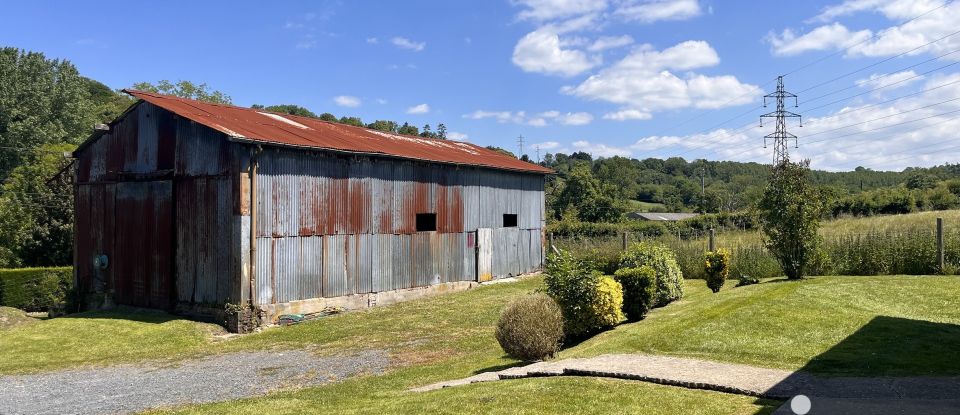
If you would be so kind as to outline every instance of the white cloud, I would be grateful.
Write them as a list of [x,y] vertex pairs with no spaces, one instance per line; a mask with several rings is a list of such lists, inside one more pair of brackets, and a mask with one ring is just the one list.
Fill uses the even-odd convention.
[[525,111],[510,112],[512,111],[489,111],[477,110],[472,113],[463,115],[463,118],[479,120],[486,119],[494,119],[501,123],[511,122],[512,123],[537,127],[543,127],[549,125],[552,121],[562,125],[576,126],[589,124],[594,118],[591,114],[584,112],[571,112],[563,113],[556,110],[544,111],[528,117]]
[[564,125],[575,126],[586,125],[590,123],[594,118],[591,114],[584,112],[578,112],[574,113],[569,113],[562,115],[558,117],[559,122]]
[[514,0],[513,3],[526,8],[518,14],[518,18],[522,20],[528,20],[543,21],[564,18],[603,11],[607,8],[607,2],[604,0]]
[[428,104],[424,103],[422,104],[416,105],[408,108],[406,112],[408,113],[406,114],[425,114],[430,112],[430,108]]
[[377,103],[382,105],[387,104],[388,101],[385,99],[381,98],[377,98],[376,101]]
[[701,14],[698,0],[628,0],[621,3],[614,12],[615,15],[629,21],[635,21],[643,23],[652,23],[657,21],[678,20],[683,20],[698,16]]
[[359,107],[362,102],[360,98],[354,96],[343,95],[337,96],[333,98],[335,104],[339,106],[352,108]]
[[[649,44],[642,46],[617,63],[588,78],[576,86],[566,86],[560,90],[564,93],[591,100],[600,100],[622,105],[621,113],[608,114],[608,119],[636,119],[655,111],[688,107],[703,108],[718,108],[750,103],[763,93],[757,86],[742,83],[733,76],[707,76],[689,72],[693,69],[713,66],[719,63],[719,57],[713,48],[705,41],[686,41],[661,51],[654,50]],[[681,78],[670,71],[684,71]]]
[[[960,79],[960,72],[947,75],[934,77],[925,81],[924,89],[931,92],[900,99],[883,105],[867,102],[843,108],[823,116],[804,118],[804,128],[788,127],[789,131],[799,136],[799,149],[790,148],[791,159],[811,158],[814,168],[832,170],[849,170],[861,165],[879,170],[899,170],[911,166],[927,166],[956,162],[956,132],[960,127],[960,115],[951,111],[960,111],[960,100],[930,106],[960,96],[960,83],[947,85]],[[667,157],[683,151],[688,158],[698,157],[770,163],[772,148],[763,149],[763,136],[771,131],[773,127],[757,128],[755,122],[738,129],[719,129],[704,133],[682,136],[652,136],[639,139],[629,147],[641,156],[656,156]]]
[[772,34],[768,35],[768,41],[772,44],[774,55],[785,56],[791,56],[814,50],[838,49],[861,42],[873,35],[867,30],[856,32],[851,32],[844,26],[838,23],[834,23],[830,25],[821,26],[808,33],[798,36],[789,29],[785,29],[781,35]]
[[882,88],[891,89],[886,87],[900,88],[921,80],[925,77],[919,76],[911,70],[888,74],[873,74],[867,78],[861,79],[855,81],[858,86],[868,89]]
[[533,148],[537,148],[538,147],[542,150],[551,150],[556,149],[560,147],[560,143],[555,141],[546,141],[544,142],[532,144]]
[[601,63],[600,56],[589,56],[582,51],[574,49],[564,49],[561,45],[560,37],[553,26],[545,26],[531,32],[519,40],[514,49],[512,62],[526,72],[536,72],[550,75],[573,76],[591,69]]
[[653,115],[648,112],[641,111],[633,109],[626,109],[618,111],[609,113],[603,115],[604,119],[620,121],[633,120],[644,120],[651,119]]
[[448,132],[447,134],[447,138],[454,141],[468,141],[469,137],[467,134],[458,132]]
[[623,35],[621,36],[603,36],[595,40],[587,49],[588,50],[594,52],[617,48],[629,45],[634,43],[634,39],[628,35]]
[[611,146],[601,143],[594,143],[582,140],[573,142],[572,145],[576,151],[581,151],[586,152],[595,157],[606,157],[619,156],[628,157],[632,154],[629,149]]
[[[937,55],[960,48],[960,37],[955,36],[945,37],[956,31],[956,22],[960,21],[960,2],[955,2],[942,7],[943,2],[936,0],[849,0],[826,8],[811,21],[830,21],[838,17],[867,12],[879,13],[895,24],[879,31],[862,30],[854,32],[838,22],[817,27],[807,34],[798,36],[787,30],[780,36],[771,36],[769,40],[774,46],[775,54],[780,49],[779,45],[789,45],[803,39],[802,47],[796,47],[792,53],[777,53],[781,54],[796,54],[812,50],[824,50],[848,48],[846,57],[878,57],[891,56],[907,52],[914,54],[927,53]],[[950,59],[960,59],[960,55],[952,55]],[[845,33],[849,34],[846,40],[842,39]],[[926,43],[935,42],[925,47]]]
[[370,37],[366,39],[366,43],[371,44],[377,44],[379,43],[379,39],[376,37]]
[[424,50],[426,43],[424,42],[416,42],[406,38],[402,37],[394,37],[391,39],[391,43],[399,48],[411,50],[418,52]]

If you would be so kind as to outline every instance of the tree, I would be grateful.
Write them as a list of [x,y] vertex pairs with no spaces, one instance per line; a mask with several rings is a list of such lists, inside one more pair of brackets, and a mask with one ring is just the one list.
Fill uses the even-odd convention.
[[805,276],[809,265],[821,255],[820,247],[821,239],[818,233],[819,223],[825,204],[820,195],[808,182],[809,162],[793,163],[787,160],[776,165],[762,197],[758,203],[760,222],[766,237],[765,243],[768,250],[776,257],[788,279],[800,279]]
[[217,90],[211,90],[206,83],[196,84],[190,81],[180,80],[175,83],[166,80],[162,80],[154,84],[147,82],[140,82],[133,85],[133,89],[161,94],[177,96],[177,97],[222,104],[232,104],[231,97]]
[[366,127],[375,130],[392,133],[396,133],[399,127],[397,123],[393,121],[381,120],[376,120],[376,121],[367,125]]
[[316,114],[304,107],[292,104],[284,104],[267,106],[255,104],[250,107],[253,109],[263,110],[276,113],[279,113],[312,118],[319,118]]
[[104,123],[108,123],[117,118],[131,106],[136,100],[127,95],[111,89],[107,86],[95,80],[83,77],[81,77],[85,84],[91,100],[94,106],[94,116],[97,122]]
[[425,124],[420,135],[421,137],[430,138],[434,138],[434,133],[432,133],[431,128],[429,124]]
[[319,116],[319,120],[330,122],[337,122],[338,120],[336,116],[330,113],[327,112],[323,113]]
[[344,124],[360,127],[364,127],[365,126],[361,119],[358,117],[352,117],[342,116],[338,121],[339,123]]
[[908,178],[906,182],[906,187],[909,189],[929,189],[934,188],[937,184],[936,178],[931,175],[927,173],[921,172],[916,172],[911,174]]
[[445,124],[441,123],[438,126],[436,137],[440,139],[445,140],[447,139],[447,128]]
[[618,221],[626,209],[621,198],[616,197],[616,189],[610,185],[605,185],[594,177],[586,166],[578,166],[570,174],[565,181],[556,201],[555,211],[564,211],[569,205],[576,208],[579,220],[587,222],[611,222]]
[[72,188],[68,171],[64,171],[69,162],[62,154],[76,148],[72,144],[44,145],[31,154],[25,162],[14,169],[7,180],[0,188],[0,242],[0,267],[66,265],[72,263],[72,231],[73,209]]
[[397,132],[400,134],[409,135],[419,135],[419,131],[417,127],[409,125],[407,122],[403,122],[405,123],[399,128]]

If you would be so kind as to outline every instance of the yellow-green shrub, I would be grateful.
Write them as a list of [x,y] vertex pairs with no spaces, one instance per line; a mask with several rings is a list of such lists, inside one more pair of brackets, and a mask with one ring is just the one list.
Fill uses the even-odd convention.
[[546,293],[555,300],[560,307],[564,318],[564,330],[567,338],[576,339],[585,337],[617,324],[623,319],[622,309],[623,293],[621,285],[612,279],[590,271],[572,257],[568,252],[561,250],[559,254],[552,254],[548,257],[545,269],[546,274],[544,280]]
[[706,276],[706,284],[714,293],[718,292],[724,284],[728,276],[730,260],[730,255],[727,250],[722,248],[715,251],[705,253],[704,258],[704,269]]

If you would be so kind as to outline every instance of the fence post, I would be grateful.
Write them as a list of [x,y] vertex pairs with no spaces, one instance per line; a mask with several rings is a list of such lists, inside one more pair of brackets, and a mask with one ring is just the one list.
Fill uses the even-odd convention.
[[548,237],[549,251],[552,252],[554,251],[554,235],[552,232],[548,234]]
[[938,271],[942,273],[944,270],[945,263],[944,246],[943,220],[940,216],[936,220],[936,227],[937,251]]
[[628,234],[630,234],[626,231],[624,231],[622,235],[622,250],[626,251],[628,244]]
[[708,247],[710,252],[714,252],[716,249],[715,250],[714,229],[710,227],[709,232],[709,239]]

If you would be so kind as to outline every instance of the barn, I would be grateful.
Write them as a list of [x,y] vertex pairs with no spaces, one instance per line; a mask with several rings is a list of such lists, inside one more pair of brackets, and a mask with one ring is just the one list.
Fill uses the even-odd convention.
[[130,90],[138,102],[108,126],[102,126],[75,151],[75,283],[87,307],[108,307],[114,304],[163,309],[189,315],[215,318],[240,331],[259,321],[271,322],[284,313],[311,313],[330,307],[361,308],[438,292],[468,288],[480,282],[539,270],[544,260],[544,178],[551,170],[469,143],[392,134],[320,120]]

